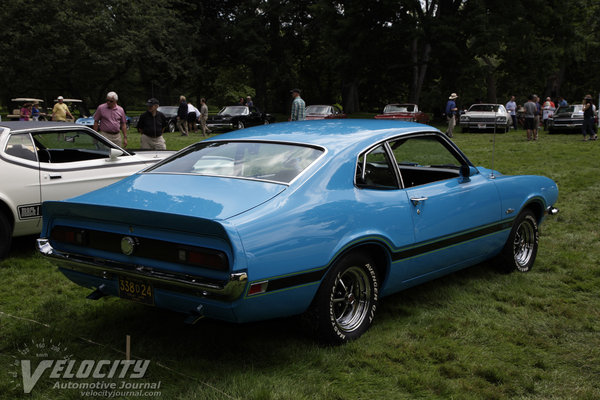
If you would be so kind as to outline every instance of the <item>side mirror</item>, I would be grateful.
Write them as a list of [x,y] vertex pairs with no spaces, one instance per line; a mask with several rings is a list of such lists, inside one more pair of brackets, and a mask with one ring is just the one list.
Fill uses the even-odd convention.
[[463,164],[462,164],[460,168],[460,171],[461,183],[470,182],[471,171],[471,167],[469,165]]
[[123,151],[119,150],[120,149],[111,148],[110,150],[109,159],[106,161],[115,161],[119,159],[117,158],[124,154]]

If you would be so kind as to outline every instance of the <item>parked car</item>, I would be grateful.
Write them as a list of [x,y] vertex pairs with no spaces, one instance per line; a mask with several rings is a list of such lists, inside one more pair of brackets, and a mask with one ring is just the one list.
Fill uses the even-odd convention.
[[[92,128],[94,125],[94,115],[90,115],[92,116],[81,117],[77,119],[76,119],[75,123],[79,125],[81,125]],[[126,119],[127,129],[130,129],[131,125],[137,125],[137,121],[133,121],[131,117],[127,116],[126,115]]]
[[71,123],[18,121],[20,122],[0,122],[0,258],[5,257],[9,250],[12,237],[39,233],[41,229],[41,203],[45,200],[59,200],[78,195],[105,186],[153,164],[175,152],[145,152],[131,153],[120,148],[108,141],[91,129]]
[[339,107],[335,105],[311,105],[305,108],[305,120],[331,119],[340,119],[348,117]]
[[[553,133],[561,131],[581,133],[583,122],[583,104],[573,104],[566,106],[559,106],[552,116],[548,118],[548,132]],[[597,113],[595,116],[596,121],[595,125],[597,126]]]
[[43,230],[37,246],[42,254],[51,258],[68,278],[93,291],[89,297],[116,296],[184,313],[190,323],[203,316],[234,322],[244,322],[309,313],[321,341],[339,343],[358,338],[370,327],[382,297],[487,260],[496,259],[503,270],[530,271],[538,250],[538,226],[548,214],[554,214],[559,189],[551,179],[540,176],[506,176],[482,167],[475,167],[456,145],[433,127],[416,123],[370,120],[283,122],[234,132],[193,144],[169,158],[113,185],[63,202],[43,202]]
[[503,104],[473,104],[467,111],[460,115],[460,125],[462,129],[462,132],[468,132],[474,130],[485,130],[492,129],[496,132],[505,133],[509,130],[512,123],[511,117]]
[[417,122],[425,124],[429,123],[429,115],[419,110],[418,105],[416,104],[390,104],[386,105],[384,109],[382,114],[379,114],[374,117],[376,119],[389,119],[413,122]]
[[159,106],[157,110],[164,114],[167,119],[168,125],[168,131],[172,133],[176,131],[177,127],[177,116],[178,106]]
[[275,121],[274,117],[269,114],[261,112],[256,106],[249,106],[236,105],[232,106],[227,106],[223,108],[215,115],[209,115],[207,121],[207,127],[212,130],[218,130],[222,131],[242,129],[252,126],[267,124],[271,123]]
[[42,104],[44,100],[36,98],[30,98],[22,97],[20,98],[12,98],[11,100],[13,103],[14,108],[11,110],[12,112],[6,116],[8,120],[16,121],[20,121],[20,111],[23,106],[28,103],[32,104],[37,103],[40,113],[39,120],[46,120],[47,118],[46,112],[43,108]]

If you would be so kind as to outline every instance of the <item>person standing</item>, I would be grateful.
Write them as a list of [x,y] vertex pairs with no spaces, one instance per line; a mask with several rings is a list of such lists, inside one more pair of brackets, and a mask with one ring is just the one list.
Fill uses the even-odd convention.
[[594,124],[595,120],[594,115],[594,107],[592,103],[592,99],[591,95],[586,95],[583,101],[583,123],[582,128],[583,140],[587,142],[586,134],[590,135],[589,136],[589,140],[596,140],[597,136],[594,130]]
[[31,116],[34,122],[35,121],[39,121],[39,117],[43,114],[40,111],[38,102],[34,102],[32,106],[32,109]]
[[177,115],[177,125],[178,129],[181,133],[181,136],[188,136],[187,121],[188,109],[185,96],[181,95],[179,101],[179,105]]
[[556,110],[554,102],[552,101],[550,97],[547,97],[546,100],[543,105],[542,117],[543,121],[544,130],[548,130],[548,122],[549,118],[553,116],[555,110]]
[[249,107],[252,107],[253,106],[253,102],[251,96],[247,96],[245,105]]
[[446,133],[447,136],[451,138],[453,137],[453,131],[456,124],[456,116],[458,109],[455,101],[458,97],[457,93],[452,93],[449,97],[449,99],[446,105],[446,109],[445,110],[446,116],[448,123],[448,127]]
[[517,114],[516,116],[517,105],[515,101],[515,96],[511,96],[510,100],[506,103],[506,108],[510,115],[513,123],[513,129],[517,131]]
[[559,101],[558,103],[559,107],[566,107],[568,106],[568,102],[561,96],[560,98],[559,96]]
[[530,141],[533,139],[535,121],[535,117],[537,110],[536,104],[534,103],[535,95],[530,95],[527,102],[524,105],[525,113],[524,118],[524,122],[525,120],[524,126],[527,132],[527,140]]
[[32,106],[31,103],[25,103],[20,110],[20,121],[30,121],[31,111]]
[[294,89],[290,92],[293,98],[291,113],[289,121],[300,121],[305,119],[305,108],[306,108],[304,100],[300,96],[300,89]]
[[201,98],[200,119],[202,132],[204,137],[209,136],[206,134],[212,132],[211,130],[207,128],[208,109],[205,98]]
[[535,95],[533,100],[536,107],[536,111],[534,117],[534,125],[533,136],[533,140],[536,141],[538,140],[538,132],[541,124],[541,120],[542,108],[540,104],[540,100],[539,96]]
[[199,122],[200,118],[200,112],[194,105],[189,102],[187,103],[188,107],[187,121],[188,123],[188,133],[192,131],[197,134],[197,122]]
[[62,101],[64,100],[63,96],[58,96],[57,101],[53,108],[52,113],[52,120],[55,121],[67,122],[67,115],[70,119],[74,119],[73,115],[71,114],[67,105]]
[[163,135],[168,125],[165,115],[158,111],[159,101],[155,98],[150,98],[147,102],[147,111],[140,116],[137,126],[138,131],[141,133],[140,145],[140,149],[166,150],[166,144]]
[[[98,106],[94,115],[94,124],[93,129],[112,142],[120,147],[127,147],[127,124],[125,112],[122,107],[117,104],[118,96],[116,92],[112,91],[106,95],[106,102]],[[120,130],[121,132],[122,130],[123,138],[121,138]]]

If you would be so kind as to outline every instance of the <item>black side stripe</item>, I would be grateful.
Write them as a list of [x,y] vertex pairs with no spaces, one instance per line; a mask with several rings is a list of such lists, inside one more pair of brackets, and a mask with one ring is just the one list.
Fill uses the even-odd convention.
[[437,250],[481,237],[507,229],[511,227],[513,222],[513,218],[509,221],[506,221],[462,234],[421,245],[417,245],[416,247],[392,253],[392,261],[397,261],[408,258],[414,257],[419,255]]
[[[395,251],[391,255],[393,263],[394,262],[413,257],[475,239],[511,228],[515,218],[465,233],[420,245],[404,250]],[[299,286],[320,281],[324,276],[329,268],[325,267],[324,268],[300,274],[272,279],[268,280],[268,285],[266,293],[287,289],[295,286]]]

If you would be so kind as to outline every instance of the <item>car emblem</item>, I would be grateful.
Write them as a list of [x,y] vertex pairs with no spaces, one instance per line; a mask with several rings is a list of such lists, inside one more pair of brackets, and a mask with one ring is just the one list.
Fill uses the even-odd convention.
[[137,246],[137,241],[133,238],[129,236],[126,236],[121,239],[121,250],[123,254],[128,255],[132,255],[134,252]]

